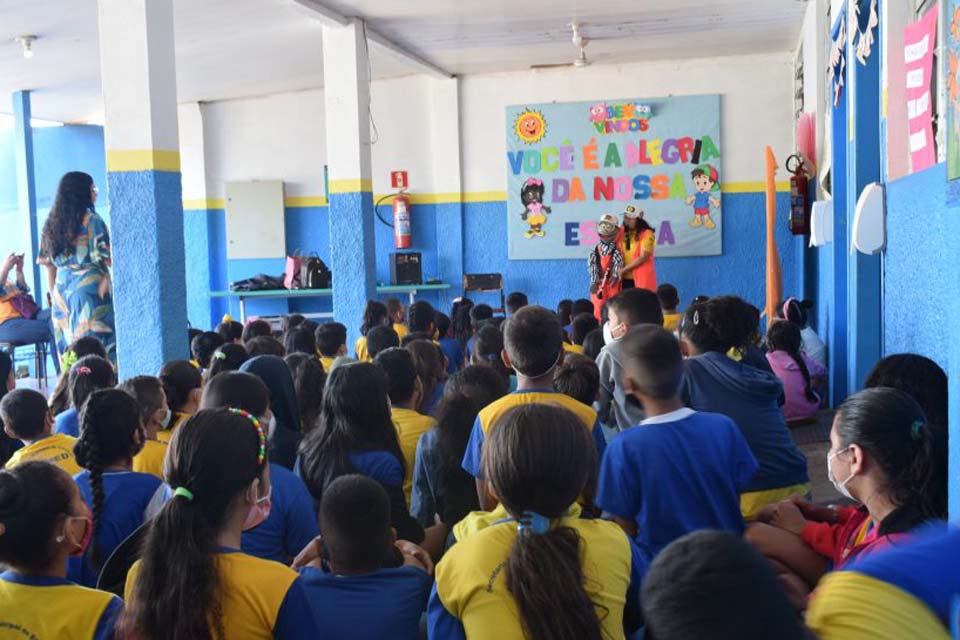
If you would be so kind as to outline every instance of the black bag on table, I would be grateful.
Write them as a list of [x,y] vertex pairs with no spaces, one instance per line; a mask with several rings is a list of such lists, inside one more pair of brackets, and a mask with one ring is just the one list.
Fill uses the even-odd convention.
[[305,289],[325,289],[330,288],[332,280],[332,275],[329,269],[321,259],[315,254],[303,259],[301,263],[300,274],[300,288]]

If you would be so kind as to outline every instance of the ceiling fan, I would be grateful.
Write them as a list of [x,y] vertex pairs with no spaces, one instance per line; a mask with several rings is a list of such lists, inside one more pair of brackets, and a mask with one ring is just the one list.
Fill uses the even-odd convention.
[[530,69],[546,69],[572,67],[579,68],[591,65],[587,57],[585,51],[586,47],[589,43],[590,39],[583,37],[581,31],[581,27],[576,21],[569,25],[572,32],[572,36],[571,40],[573,45],[577,50],[577,54],[573,61],[568,63],[536,64],[530,65]]

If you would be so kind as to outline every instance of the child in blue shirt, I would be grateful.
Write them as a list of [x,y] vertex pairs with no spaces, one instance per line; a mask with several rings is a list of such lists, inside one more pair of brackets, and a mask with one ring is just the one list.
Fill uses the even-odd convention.
[[444,313],[437,311],[435,313],[435,324],[438,337],[438,342],[447,359],[447,370],[448,374],[452,375],[461,369],[464,363],[464,354],[463,349],[459,342],[451,335],[451,319]]
[[646,418],[638,426],[620,433],[608,446],[601,463],[596,503],[618,522],[635,541],[648,562],[674,540],[690,532],[702,529],[718,529],[741,535],[745,527],[740,511],[740,493],[755,473],[758,465],[745,440],[731,419],[718,414],[696,412],[684,406],[678,394],[684,373],[682,357],[678,343],[671,333],[658,326],[644,325],[633,328],[622,341],[625,390],[642,404]]
[[[370,477],[353,474],[340,477],[328,486],[323,495],[319,517],[322,536],[298,561],[308,563],[299,570],[309,601],[326,637],[371,640],[390,638],[397,640],[418,640],[421,615],[425,610],[432,582],[433,563],[424,550],[410,542],[398,541],[390,525],[390,500],[382,486]],[[395,547],[403,556],[403,565],[396,568],[384,568],[382,561]]]
[[108,360],[94,355],[89,355],[78,360],[69,371],[68,384],[70,399],[70,407],[55,416],[54,432],[58,434],[65,434],[75,438],[79,436],[79,414],[88,397],[95,390],[113,387],[116,383],[116,376],[112,366]]
[[145,434],[140,415],[140,406],[132,395],[119,389],[102,389],[93,392],[85,403],[81,416],[81,433],[74,449],[77,462],[84,470],[74,476],[83,499],[91,509],[93,540],[86,554],[70,559],[68,577],[73,581],[88,587],[95,587],[100,570],[117,546],[144,523],[146,510],[161,484],[161,480],[152,474],[133,472],[133,458],[144,448]]

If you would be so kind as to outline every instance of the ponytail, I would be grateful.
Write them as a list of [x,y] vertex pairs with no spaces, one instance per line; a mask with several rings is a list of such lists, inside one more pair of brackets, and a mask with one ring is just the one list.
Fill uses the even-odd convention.
[[72,407],[80,411],[87,399],[95,390],[113,387],[116,381],[113,367],[107,360],[95,355],[90,355],[79,359],[70,369],[69,380],[70,398]]
[[910,489],[916,503],[924,514],[932,518],[943,519],[947,518],[947,478],[945,472],[947,468],[947,429],[938,424],[918,423],[911,426],[912,438],[915,444],[913,461],[905,471],[903,480],[895,483]]
[[169,408],[175,412],[181,412],[188,401],[190,392],[194,389],[202,388],[202,376],[195,366],[185,360],[167,362],[160,370],[158,376],[164,388]]
[[820,398],[813,390],[811,377],[801,352],[802,340],[800,330],[796,324],[786,321],[773,322],[768,328],[766,339],[769,351],[782,351],[788,354],[797,365],[805,382],[805,396],[811,402],[819,402]]

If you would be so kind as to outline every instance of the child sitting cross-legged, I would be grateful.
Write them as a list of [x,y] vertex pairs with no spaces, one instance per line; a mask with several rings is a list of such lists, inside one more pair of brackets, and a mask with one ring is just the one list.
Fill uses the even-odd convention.
[[78,473],[81,469],[76,461],[73,450],[76,441],[74,437],[64,434],[51,434],[52,419],[45,399],[41,393],[28,389],[15,389],[5,395],[0,405],[0,415],[6,435],[22,442],[24,446],[12,454],[6,465],[6,469],[11,469],[24,462],[38,460],[48,461],[58,466],[71,475]]
[[[418,640],[421,615],[425,611],[432,580],[433,563],[428,554],[415,544],[396,539],[396,533],[390,525],[390,500],[382,486],[370,477],[354,474],[339,477],[327,487],[321,502],[319,522],[322,535],[306,548],[297,561],[302,581],[316,618],[321,623],[325,637],[359,640],[379,640],[384,637],[399,640]],[[384,567],[381,561],[395,548],[403,555],[403,566],[390,568]]]
[[339,357],[347,355],[347,329],[343,324],[336,322],[330,322],[319,325],[315,332],[317,347],[325,373],[329,374],[334,360]]
[[649,325],[634,328],[623,338],[621,352],[624,358],[624,387],[642,404],[646,418],[636,427],[624,431],[611,441],[602,460],[597,493],[597,505],[607,512],[631,535],[646,558],[651,561],[664,547],[685,534],[702,529],[724,530],[740,535],[745,527],[740,509],[740,494],[757,470],[757,463],[740,431],[731,419],[719,414],[697,412],[683,406],[679,393],[684,374],[683,361],[678,343],[671,333],[660,327]]

